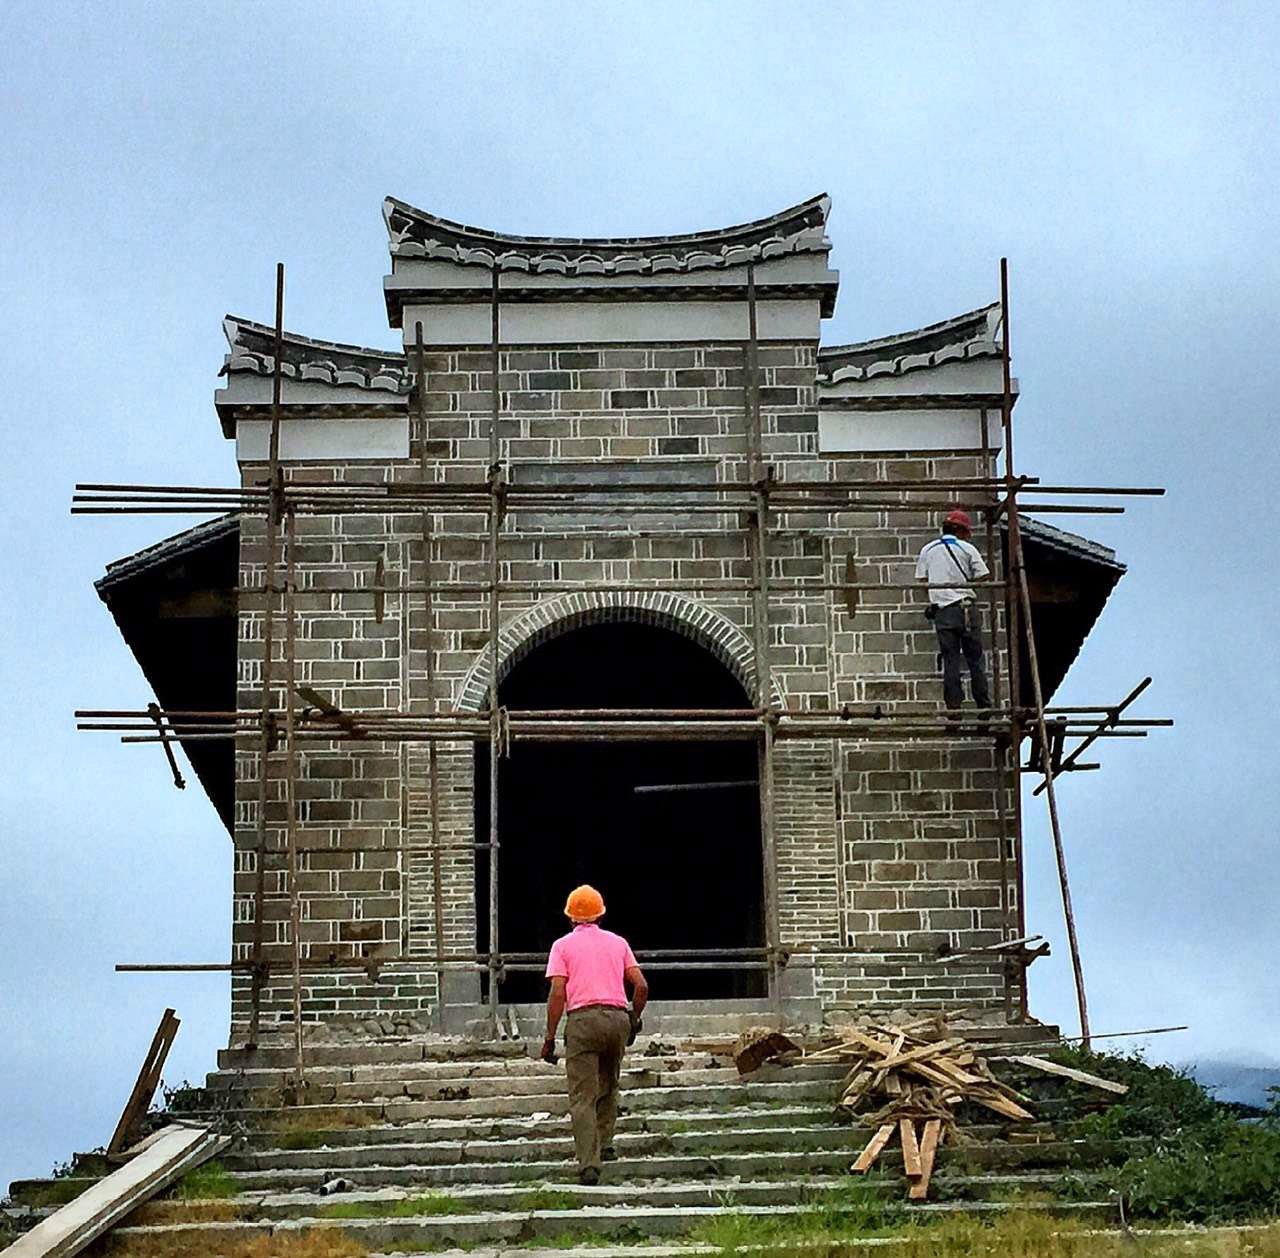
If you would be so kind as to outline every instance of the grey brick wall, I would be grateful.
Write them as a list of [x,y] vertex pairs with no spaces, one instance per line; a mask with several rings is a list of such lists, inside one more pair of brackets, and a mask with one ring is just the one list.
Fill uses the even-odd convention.
[[[815,970],[817,990],[828,1003],[996,1004],[1003,994],[998,966],[939,966],[935,949],[994,942],[999,936],[999,851],[995,791],[1005,790],[989,739],[949,743],[876,740],[859,743],[779,741],[776,762],[779,917],[784,943],[828,950]],[[306,958],[409,954],[424,961],[390,966],[377,983],[360,971],[307,974],[304,1017],[423,1012],[440,998],[429,959],[436,949],[434,845],[438,840],[445,948],[462,952],[475,947],[472,748],[463,742],[438,745],[439,836],[433,835],[427,745],[307,741],[300,752],[299,798],[303,948]],[[487,595],[434,596],[429,622],[422,594],[389,595],[379,624],[370,598],[307,592],[317,582],[367,588],[380,559],[390,585],[434,582],[484,582],[488,577],[484,515],[433,512],[429,555],[420,512],[378,516],[299,516],[298,678],[348,709],[484,708],[489,685]],[[501,454],[514,478],[559,463],[663,468],[695,461],[725,481],[745,478],[742,346],[522,347],[501,354]],[[752,601],[744,591],[705,596],[663,594],[663,582],[749,576],[748,533],[728,512],[661,527],[662,520],[509,515],[500,541],[503,580],[582,584],[582,594],[504,595],[500,633],[506,662],[566,625],[611,617],[651,619],[693,636],[753,686]],[[793,711],[853,702],[941,704],[932,634],[915,593],[866,590],[854,616],[830,592],[778,595],[769,618],[775,701]],[[287,466],[288,480],[328,483],[417,482],[483,482],[489,458],[490,353],[471,347],[425,353],[425,391],[415,401],[410,459],[396,462]],[[814,343],[761,347],[764,453],[781,481],[974,475],[988,471],[977,460],[878,455],[825,460],[818,455]],[[851,552],[863,582],[909,580],[916,551],[935,531],[937,514],[864,511],[835,517],[827,530],[810,516],[775,514],[768,563],[772,578],[839,581]],[[267,956],[280,963],[265,993],[267,1022],[290,1017],[281,751],[268,797]],[[238,750],[234,956],[250,956],[259,763],[252,739]],[[240,704],[261,703],[261,615],[247,604],[241,615]],[[261,526],[244,522],[241,583],[261,583],[265,558]],[[247,1019],[248,979],[234,983],[233,1036]],[[601,593],[592,586],[649,582],[650,594]],[[283,686],[283,632],[276,641],[276,686]],[[262,479],[262,465],[245,466],[245,481]]]

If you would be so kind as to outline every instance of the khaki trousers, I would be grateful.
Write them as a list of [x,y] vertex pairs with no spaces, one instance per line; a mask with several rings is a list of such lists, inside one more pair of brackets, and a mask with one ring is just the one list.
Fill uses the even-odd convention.
[[630,1031],[630,1018],[626,1009],[596,1005],[574,1010],[568,1014],[565,1029],[565,1060],[571,1125],[580,1169],[601,1168],[601,1152],[612,1144],[617,1113],[617,1095],[621,1063]]

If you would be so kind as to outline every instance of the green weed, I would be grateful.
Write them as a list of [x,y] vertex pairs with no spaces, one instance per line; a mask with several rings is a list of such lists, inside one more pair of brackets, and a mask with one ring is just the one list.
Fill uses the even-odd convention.
[[542,1187],[520,1197],[519,1208],[533,1211],[551,1211],[576,1209],[582,1204],[581,1199],[572,1192],[546,1187]]
[[90,1187],[93,1181],[82,1179],[55,1179],[28,1186],[13,1194],[12,1200],[16,1204],[34,1208],[60,1207],[75,1199]]
[[182,1201],[226,1199],[237,1195],[240,1190],[237,1182],[219,1161],[212,1160],[190,1171],[179,1180],[171,1196]]
[[442,1194],[427,1194],[414,1197],[390,1200],[341,1202],[334,1203],[320,1210],[320,1217],[329,1219],[403,1218],[465,1214],[474,1212],[474,1208],[461,1199]]

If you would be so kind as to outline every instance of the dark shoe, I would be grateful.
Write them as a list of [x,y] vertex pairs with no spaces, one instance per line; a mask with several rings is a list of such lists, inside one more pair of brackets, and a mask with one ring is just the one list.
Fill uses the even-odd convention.
[[612,1162],[617,1160],[618,1156],[615,1148],[611,1146],[604,1148],[601,1152],[601,1158],[603,1162]]
[[598,1185],[600,1178],[600,1171],[595,1167],[586,1167],[580,1169],[578,1173],[578,1183],[585,1186],[594,1186]]

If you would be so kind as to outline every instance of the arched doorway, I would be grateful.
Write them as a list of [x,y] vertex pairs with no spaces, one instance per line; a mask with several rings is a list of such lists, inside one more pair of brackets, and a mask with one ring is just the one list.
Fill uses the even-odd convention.
[[[610,910],[604,924],[629,938],[634,949],[759,948],[765,943],[757,751],[754,742],[650,741],[638,742],[516,743],[499,768],[499,934],[502,953],[545,952],[567,926],[561,911],[569,888],[588,881],[600,889]],[[649,623],[611,622],[580,626],[543,642],[514,664],[499,685],[499,702],[509,710],[659,708],[751,708],[750,700],[737,677],[702,645],[669,628]],[[654,970],[649,976],[654,999],[703,999],[763,995],[767,986],[763,971],[719,969],[699,971]],[[488,830],[489,748],[476,744],[476,835],[483,842]],[[544,1000],[547,984],[539,974],[511,974],[501,985],[504,1004]],[[488,853],[476,853],[479,948],[488,949]]]

